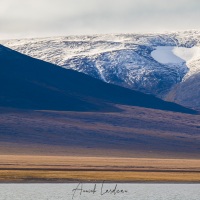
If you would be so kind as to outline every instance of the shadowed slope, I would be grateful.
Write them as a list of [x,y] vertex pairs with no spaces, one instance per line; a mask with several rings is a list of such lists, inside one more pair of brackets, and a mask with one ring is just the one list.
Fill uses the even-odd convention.
[[153,96],[134,91],[117,86],[105,83],[75,71],[63,69],[55,65],[26,56],[3,46],[0,46],[0,106],[14,107],[18,108],[35,109],[62,110],[89,111],[115,111],[120,109],[118,109],[109,103],[138,106],[178,112],[193,113],[197,113],[194,111],[183,107],[176,104],[163,101]]

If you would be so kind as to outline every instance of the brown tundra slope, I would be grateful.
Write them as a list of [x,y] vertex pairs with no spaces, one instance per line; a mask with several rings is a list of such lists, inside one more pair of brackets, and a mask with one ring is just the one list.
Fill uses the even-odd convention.
[[138,107],[118,106],[123,112],[83,112],[61,111],[33,111],[2,108],[0,114],[0,154],[48,154],[55,155],[58,153],[61,155],[93,155],[114,156],[137,157],[177,157],[200,158],[200,116],[180,113],[169,112]]

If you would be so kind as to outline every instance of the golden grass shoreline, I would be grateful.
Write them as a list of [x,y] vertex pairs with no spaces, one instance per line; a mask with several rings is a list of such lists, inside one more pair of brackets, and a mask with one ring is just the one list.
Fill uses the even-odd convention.
[[139,158],[95,157],[67,156],[33,156],[28,155],[24,156],[16,155],[0,155],[0,183],[21,183],[48,182],[52,183],[57,182],[65,183],[82,181],[83,182],[100,182],[104,181],[109,182],[125,182],[137,183],[135,182],[153,183],[157,182],[162,183],[200,183],[200,159],[169,159],[147,158]]
[[27,170],[0,170],[0,182],[3,183],[9,182],[12,183],[17,182],[21,183],[36,182],[61,182],[65,183],[72,182],[80,182],[78,181],[87,182],[103,182],[101,181],[110,182],[133,182],[131,183],[140,182],[145,182],[149,183],[153,182],[174,183],[200,183],[200,172],[132,172],[98,171],[59,171]]

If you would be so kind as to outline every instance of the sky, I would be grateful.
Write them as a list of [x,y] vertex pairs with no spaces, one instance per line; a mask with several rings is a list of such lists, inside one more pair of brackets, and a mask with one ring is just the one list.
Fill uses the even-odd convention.
[[51,36],[70,35],[102,34],[115,33],[161,32],[170,31],[196,29],[200,29],[200,0],[0,0],[0,39],[22,38]]

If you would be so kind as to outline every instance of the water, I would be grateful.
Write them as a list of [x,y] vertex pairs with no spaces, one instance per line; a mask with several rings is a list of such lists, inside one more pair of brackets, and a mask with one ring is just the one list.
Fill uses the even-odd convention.
[[0,200],[68,200],[72,199],[77,200],[200,200],[200,184],[116,184],[97,184],[95,189],[95,184],[32,184],[0,184]]

